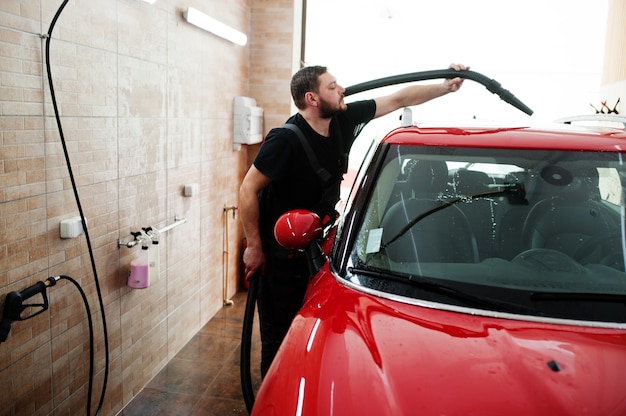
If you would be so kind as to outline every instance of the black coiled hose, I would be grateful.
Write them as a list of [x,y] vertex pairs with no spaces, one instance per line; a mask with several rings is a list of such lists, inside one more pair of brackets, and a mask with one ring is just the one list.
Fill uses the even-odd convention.
[[255,398],[251,375],[251,343],[254,318],[254,314],[258,291],[259,280],[260,278],[259,273],[255,273],[249,281],[249,284],[242,328],[242,335],[240,353],[240,373],[242,392],[245,403],[248,413],[251,413]]
[[[58,9],[51,23],[47,33],[45,49],[46,53],[45,60],[49,86],[55,117],[71,183],[77,206],[81,219],[89,254],[94,280],[97,295],[99,303],[102,324],[105,359],[104,377],[102,383],[99,401],[95,412],[95,416],[99,415],[103,407],[108,381],[110,362],[110,357],[107,324],[105,313],[105,307],[99,281],[95,260],[88,228],[86,222],[84,211],[79,197],[78,190],[74,175],[64,134],[56,98],[51,68],[50,57],[50,44],[54,28],[62,12],[66,6],[69,0],[64,0]],[[87,395],[87,415],[91,414],[91,407],[94,371],[94,361],[93,328],[91,322],[91,316],[86,298],[77,282],[67,276],[63,277],[75,284],[80,291],[88,311],[88,317],[90,329],[90,348],[89,383]]]

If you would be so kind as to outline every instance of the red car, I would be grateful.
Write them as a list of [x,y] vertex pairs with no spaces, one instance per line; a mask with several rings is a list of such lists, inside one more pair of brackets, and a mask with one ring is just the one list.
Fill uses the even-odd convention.
[[338,224],[321,236],[316,215],[303,211],[288,212],[276,225],[276,236],[284,244],[309,251],[317,272],[312,278],[304,303],[261,386],[251,413],[255,415],[626,415],[626,206],[626,118],[612,115],[591,116],[593,127],[562,121],[548,127],[414,126],[404,117],[403,126],[392,131],[377,144],[362,167]]

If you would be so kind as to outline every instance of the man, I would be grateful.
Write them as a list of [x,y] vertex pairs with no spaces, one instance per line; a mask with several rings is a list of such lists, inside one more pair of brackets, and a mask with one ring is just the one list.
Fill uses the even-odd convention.
[[[460,78],[448,79],[439,84],[417,85],[406,87],[392,94],[371,100],[364,100],[348,104],[344,103],[344,90],[324,66],[304,67],[294,75],[291,82],[291,93],[298,112],[286,121],[298,127],[327,175],[323,179],[313,168],[309,157],[296,132],[287,128],[275,128],[269,132],[240,188],[240,209],[247,245],[243,257],[245,278],[250,279],[255,273],[260,272],[258,302],[262,347],[261,374],[265,375],[296,313],[301,307],[309,276],[307,260],[301,255],[287,252],[279,247],[273,236],[273,225],[280,215],[291,209],[302,208],[316,212],[322,218],[334,218],[334,205],[338,201],[340,184],[347,165],[347,154],[355,138],[367,122],[401,108],[416,105],[458,90],[464,81]],[[470,69],[464,65],[452,64],[450,68],[460,71]]]

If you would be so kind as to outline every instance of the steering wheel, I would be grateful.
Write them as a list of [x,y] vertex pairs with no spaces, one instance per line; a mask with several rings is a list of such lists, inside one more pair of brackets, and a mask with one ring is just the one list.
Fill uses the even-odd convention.
[[566,254],[556,250],[543,248],[535,248],[533,249],[529,249],[515,256],[511,261],[514,263],[523,264],[536,270],[551,273],[557,272],[576,273],[583,273],[586,269]]
[[[591,255],[596,249],[600,248],[603,254],[602,258],[606,258],[613,254],[619,253],[623,255],[623,251],[621,241],[624,238],[620,229],[603,235],[598,235],[586,241],[573,253],[572,257],[580,263],[587,257]],[[618,242],[618,244],[609,244],[612,242]]]

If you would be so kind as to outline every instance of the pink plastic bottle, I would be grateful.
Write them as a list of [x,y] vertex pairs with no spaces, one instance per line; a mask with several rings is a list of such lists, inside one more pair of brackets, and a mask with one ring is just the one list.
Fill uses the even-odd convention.
[[148,252],[149,246],[143,245],[136,258],[131,261],[129,274],[127,282],[128,286],[135,289],[143,289],[149,287],[150,282],[149,271],[149,256]]

